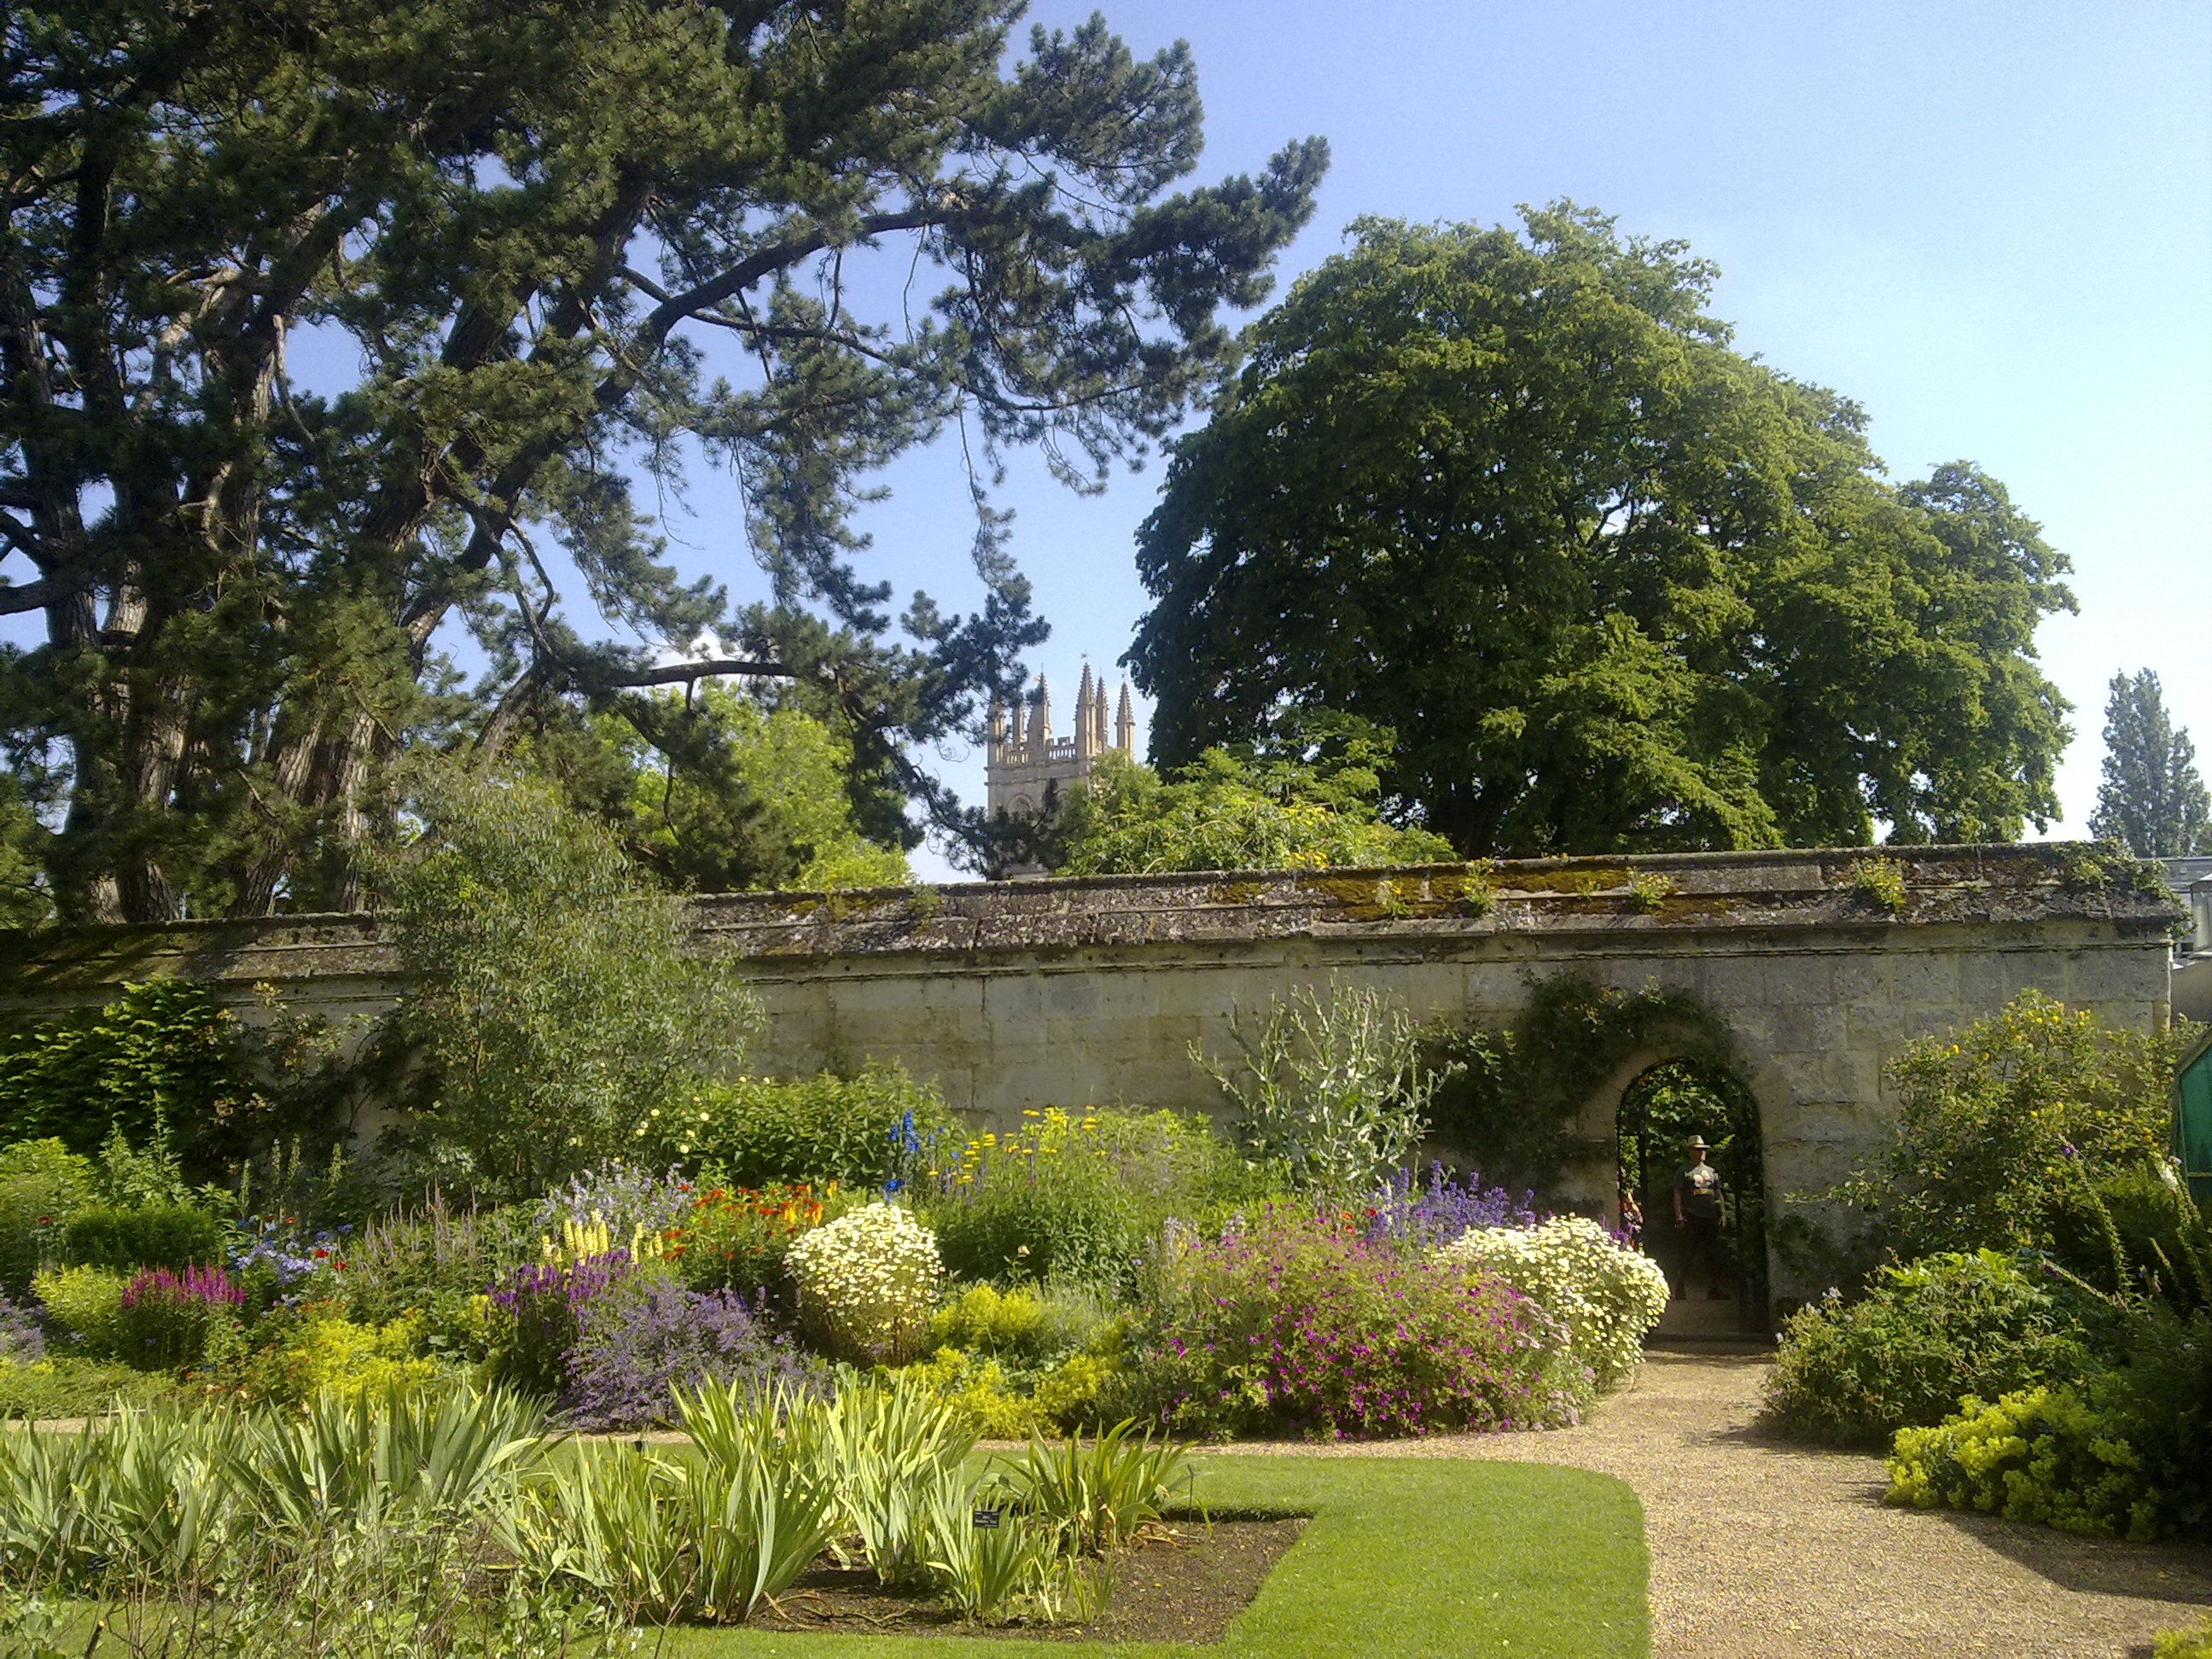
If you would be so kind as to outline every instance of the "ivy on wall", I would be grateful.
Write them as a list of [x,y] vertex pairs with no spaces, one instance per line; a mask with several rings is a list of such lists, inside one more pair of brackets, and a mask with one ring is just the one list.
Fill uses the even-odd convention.
[[167,1134],[187,1170],[205,1177],[275,1135],[311,1126],[325,1141],[341,1129],[333,1115],[340,1081],[334,1038],[322,1022],[299,1018],[276,1006],[263,1025],[249,1026],[204,983],[179,978],[125,985],[119,994],[98,1009],[76,1011],[0,1033],[0,1145],[52,1137],[79,1154],[92,1155],[117,1131],[135,1147]]
[[1431,1027],[1429,1063],[1460,1068],[1443,1085],[1432,1106],[1431,1134],[1495,1180],[1515,1188],[1550,1189],[1569,1165],[1611,1151],[1584,1140],[1575,1132],[1575,1119],[1593,1092],[1635,1056],[1657,1048],[1699,1071],[1735,1072],[1740,1064],[1725,1024],[1696,996],[1654,986],[1626,994],[1568,974],[1537,981],[1516,1022],[1502,1030],[1474,1025]]

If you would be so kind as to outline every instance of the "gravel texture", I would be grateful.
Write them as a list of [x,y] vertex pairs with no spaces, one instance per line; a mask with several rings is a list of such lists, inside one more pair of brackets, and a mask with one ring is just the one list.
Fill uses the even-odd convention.
[[1754,1424],[1760,1380],[1771,1362],[1762,1353],[1652,1352],[1632,1386],[1602,1403],[1586,1425],[1540,1434],[1464,1436],[1334,1446],[1237,1444],[1237,1452],[1481,1457],[1579,1466],[1625,1479],[1642,1498],[1650,1545],[1655,1651],[1662,1659],[1940,1659],[1981,1654],[2008,1659],[2081,1659],[2148,1656],[2154,1632],[2191,1624],[2212,1604],[2212,1548],[2086,1540],[1988,1516],[1887,1508],[1880,1458],[1796,1447],[1768,1437]]

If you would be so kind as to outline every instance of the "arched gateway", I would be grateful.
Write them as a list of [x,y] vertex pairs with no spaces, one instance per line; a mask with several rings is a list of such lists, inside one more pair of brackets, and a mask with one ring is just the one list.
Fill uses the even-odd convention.
[[[1816,1190],[1839,1177],[1883,1132],[1883,1066],[1909,1039],[1978,1018],[2030,987],[2139,1030],[2167,1019],[2170,934],[2182,912],[2163,889],[2089,848],[2048,844],[1592,858],[1352,872],[1257,872],[1047,880],[825,895],[730,895],[697,902],[698,928],[738,955],[769,1016],[751,1066],[780,1073],[893,1060],[939,1083],[955,1108],[1009,1122],[1025,1107],[1113,1103],[1203,1109],[1216,1104],[1188,1050],[1225,1046],[1229,1017],[1334,975],[1388,989],[1418,1014],[1508,1025],[1536,983],[1567,973],[1625,994],[1656,987],[1707,1010],[1730,1044],[1735,1074],[1758,1104],[1768,1196]],[[234,988],[242,1004],[266,981],[310,1008],[370,1011],[390,1001],[393,964],[372,918],[349,915],[0,936],[0,1016],[99,1000],[119,981],[187,972]],[[1667,1054],[1651,1053],[1593,1086],[1573,1120],[1587,1155],[1569,1166],[1559,1197],[1602,1214],[1617,1197],[1617,1132],[1625,1091]],[[1791,1285],[1776,1270],[1778,1298],[1820,1288]]]

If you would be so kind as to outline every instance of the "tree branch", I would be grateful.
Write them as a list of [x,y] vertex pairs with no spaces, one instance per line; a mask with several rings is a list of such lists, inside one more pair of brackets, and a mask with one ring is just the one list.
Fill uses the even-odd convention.
[[781,662],[729,659],[720,659],[667,665],[633,672],[602,677],[605,684],[630,688],[684,684],[714,677],[771,678],[796,678],[795,671]]
[[[765,247],[709,280],[682,292],[668,295],[647,315],[638,333],[642,339],[656,343],[692,313],[718,305],[751,287],[755,283],[829,246],[827,232],[818,228],[804,235]],[[952,213],[915,209],[903,213],[866,216],[860,221],[860,234],[864,238],[900,230],[923,228],[948,222]]]
[[0,586],[0,615],[13,615],[43,609],[63,596],[67,590],[62,582],[52,580],[40,580],[20,586]]

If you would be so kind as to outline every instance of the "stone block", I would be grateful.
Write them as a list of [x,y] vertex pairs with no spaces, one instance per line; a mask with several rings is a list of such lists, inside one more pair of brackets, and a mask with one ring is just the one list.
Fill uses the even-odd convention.
[[1890,999],[1901,1007],[1933,1005],[1949,1007],[1960,1002],[1959,956],[1948,952],[1919,952],[1892,957],[1889,970]]

